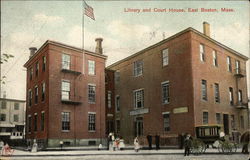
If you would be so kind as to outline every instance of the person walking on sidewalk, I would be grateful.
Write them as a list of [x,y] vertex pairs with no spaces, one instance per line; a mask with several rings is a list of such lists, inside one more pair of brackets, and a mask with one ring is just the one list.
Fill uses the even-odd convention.
[[152,148],[152,137],[149,133],[149,135],[147,135],[147,139],[149,147],[149,150],[153,149]]
[[134,142],[134,146],[135,152],[138,152],[140,148],[138,137],[135,137]]
[[188,134],[185,139],[184,142],[184,147],[185,149],[184,156],[189,156],[190,152],[191,144],[192,143],[190,138],[190,134]]
[[160,149],[160,144],[159,146],[160,142],[160,137],[157,133],[155,136],[155,138],[156,150]]

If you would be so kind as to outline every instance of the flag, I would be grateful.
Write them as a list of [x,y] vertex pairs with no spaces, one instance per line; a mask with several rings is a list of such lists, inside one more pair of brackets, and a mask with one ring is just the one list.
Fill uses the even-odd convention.
[[84,14],[94,20],[95,20],[94,13],[94,11],[92,7],[88,5],[85,1],[83,1],[84,3]]

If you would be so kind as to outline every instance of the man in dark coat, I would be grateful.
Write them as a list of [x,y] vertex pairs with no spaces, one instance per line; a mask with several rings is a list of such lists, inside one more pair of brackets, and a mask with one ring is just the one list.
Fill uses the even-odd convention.
[[150,151],[152,148],[152,136],[151,135],[147,135],[147,139]]
[[155,135],[155,138],[156,150],[160,149],[159,145],[160,143],[160,137],[157,133],[157,135]]
[[184,142],[184,147],[185,149],[184,156],[189,156],[190,152],[191,144],[192,143],[190,137],[190,135],[188,134],[185,139]]

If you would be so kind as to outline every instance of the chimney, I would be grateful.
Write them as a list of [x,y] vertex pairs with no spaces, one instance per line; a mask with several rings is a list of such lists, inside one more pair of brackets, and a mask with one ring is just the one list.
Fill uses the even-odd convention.
[[37,50],[37,48],[35,47],[31,47],[29,48],[30,52],[30,58],[34,55]]
[[96,43],[96,47],[95,52],[99,54],[102,54],[103,53],[102,44],[103,39],[101,38],[97,38],[95,39]]
[[206,22],[203,22],[203,32],[206,36],[210,37],[210,24]]

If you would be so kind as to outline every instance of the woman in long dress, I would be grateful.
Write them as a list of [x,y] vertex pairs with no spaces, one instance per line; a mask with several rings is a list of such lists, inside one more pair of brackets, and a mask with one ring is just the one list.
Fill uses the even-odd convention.
[[134,146],[135,152],[138,152],[140,148],[138,137],[135,137],[134,142]]

